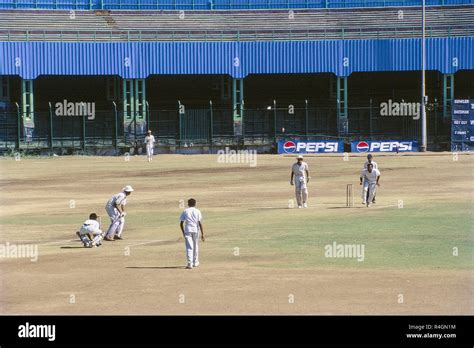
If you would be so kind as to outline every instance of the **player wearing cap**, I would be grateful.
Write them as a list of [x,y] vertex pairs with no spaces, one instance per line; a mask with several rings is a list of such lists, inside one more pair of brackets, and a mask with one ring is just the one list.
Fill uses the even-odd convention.
[[151,162],[153,158],[153,154],[155,143],[155,139],[153,135],[152,134],[151,130],[148,130],[147,132],[147,136],[145,137],[144,142],[146,145],[146,150],[147,154],[148,162]]
[[93,247],[99,247],[103,238],[102,232],[100,228],[99,222],[97,221],[98,217],[96,213],[91,213],[88,220],[85,221],[78,232],[75,234],[80,238],[84,245],[84,247],[92,248]]
[[115,195],[108,201],[105,208],[111,220],[111,223],[106,233],[105,240],[109,241],[113,241],[116,239],[123,239],[121,236],[125,222],[124,218],[126,214],[124,209],[127,202],[126,198],[134,191],[130,185],[126,185],[121,192]]
[[[372,164],[374,170],[378,170],[378,165],[374,160],[373,162],[373,158],[372,154],[368,154],[367,156],[367,160],[365,161],[363,169],[366,170],[367,170],[367,168],[368,164]],[[374,203],[375,205],[376,201],[375,193],[372,200],[373,205]]]
[[188,208],[184,210],[180,216],[180,228],[183,234],[185,241],[187,264],[186,268],[189,269],[199,266],[199,254],[198,256],[199,248],[198,244],[199,238],[199,232],[201,232],[201,239],[203,242],[205,241],[203,228],[201,221],[202,217],[201,211],[195,208],[196,200],[192,198],[188,200]]
[[307,203],[308,195],[307,184],[309,181],[309,168],[307,163],[303,161],[303,156],[299,155],[297,158],[297,162],[292,165],[292,168],[290,180],[290,184],[295,186],[295,191],[298,208],[307,208]]
[[367,165],[367,169],[362,170],[360,177],[360,185],[362,185],[362,204],[366,205],[367,207],[371,207],[371,202],[376,192],[376,187],[381,185],[379,183],[380,173],[377,169],[373,169],[373,165],[374,164],[370,163]]

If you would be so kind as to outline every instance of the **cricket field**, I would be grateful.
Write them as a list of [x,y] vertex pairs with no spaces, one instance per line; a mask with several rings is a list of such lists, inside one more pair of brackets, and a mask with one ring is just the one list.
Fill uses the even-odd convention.
[[[294,189],[289,183],[290,169],[295,157],[276,155],[258,155],[256,165],[219,163],[216,155],[159,155],[149,164],[144,156],[120,157],[90,157],[84,156],[1,158],[0,164],[0,314],[470,314],[474,314],[473,288],[474,230],[474,156],[468,154],[429,153],[425,154],[373,154],[382,174],[375,207],[367,208],[360,203],[359,173],[365,159],[364,155],[350,155],[305,156],[310,172],[308,209],[294,209]],[[100,248],[84,249],[75,232],[92,211],[102,216],[102,229],[107,229],[109,221],[104,208],[108,199],[129,183],[135,190],[128,200],[123,241],[105,242]],[[200,244],[200,267],[190,270],[185,270],[185,252],[178,219],[186,201],[191,197],[197,199],[197,207],[202,211],[206,241]],[[346,186],[353,183],[355,207],[346,207]]]

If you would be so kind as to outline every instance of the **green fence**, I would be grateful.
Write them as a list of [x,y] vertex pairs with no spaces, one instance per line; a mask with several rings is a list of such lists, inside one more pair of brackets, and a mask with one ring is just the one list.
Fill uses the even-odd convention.
[[[13,111],[0,113],[0,149],[4,151],[8,149],[56,149],[117,148],[138,147],[142,146],[146,130],[151,129],[159,145],[171,144],[178,146],[184,146],[204,144],[208,145],[231,144],[237,141],[233,134],[233,111],[229,109],[213,109],[211,105],[207,108],[185,110],[180,115],[179,110],[150,110],[147,116],[147,123],[138,128],[132,123],[128,130],[123,128],[123,116],[121,112],[107,111],[97,111],[94,119],[90,120],[86,117],[64,116],[56,116],[49,112],[35,112],[35,128],[31,138],[24,132],[21,113]],[[419,138],[421,121],[408,117],[380,116],[380,108],[372,106],[348,108],[349,127],[347,133],[339,134],[337,128],[337,111],[335,107],[322,107],[306,104],[306,106],[292,109],[278,107],[261,109],[255,108],[245,109],[243,119],[244,141],[250,142],[273,143],[276,139],[286,137],[309,138],[321,137],[329,138],[356,139],[362,137],[403,139]],[[442,115],[442,107],[433,106],[428,108],[428,135],[432,138],[449,140],[450,125]]]

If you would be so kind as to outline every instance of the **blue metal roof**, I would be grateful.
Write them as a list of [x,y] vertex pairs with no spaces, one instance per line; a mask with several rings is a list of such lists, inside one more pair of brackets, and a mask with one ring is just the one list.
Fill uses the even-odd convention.
[[[33,79],[41,75],[118,75],[124,78],[144,78],[153,74],[228,74],[236,78],[242,78],[250,74],[311,73],[332,72],[339,76],[347,76],[355,72],[407,71],[420,70],[421,62],[421,39],[380,39],[374,40],[277,41],[271,42],[118,42],[114,43],[98,42],[0,42],[0,75],[19,75],[25,79]],[[459,70],[474,70],[474,37],[453,37],[449,38],[427,38],[427,70],[437,70],[443,73],[453,73]]]

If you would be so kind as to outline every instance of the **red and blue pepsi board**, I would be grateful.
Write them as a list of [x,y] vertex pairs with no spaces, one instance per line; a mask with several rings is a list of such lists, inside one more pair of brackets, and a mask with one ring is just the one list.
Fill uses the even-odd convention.
[[278,154],[306,154],[329,153],[339,153],[344,151],[344,145],[343,141],[331,141],[309,140],[278,140]]
[[351,152],[361,153],[378,152],[419,152],[419,145],[418,141],[414,140],[385,140],[377,141],[363,140],[358,141],[351,141]]

